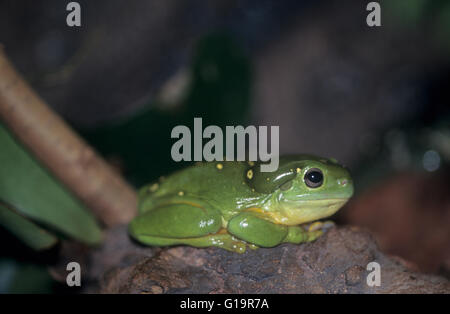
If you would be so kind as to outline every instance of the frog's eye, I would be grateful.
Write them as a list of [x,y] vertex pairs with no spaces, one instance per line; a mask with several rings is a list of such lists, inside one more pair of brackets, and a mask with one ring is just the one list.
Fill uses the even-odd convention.
[[312,168],[307,171],[304,176],[304,181],[307,186],[311,188],[315,188],[320,187],[323,183],[324,176],[321,170],[317,168]]

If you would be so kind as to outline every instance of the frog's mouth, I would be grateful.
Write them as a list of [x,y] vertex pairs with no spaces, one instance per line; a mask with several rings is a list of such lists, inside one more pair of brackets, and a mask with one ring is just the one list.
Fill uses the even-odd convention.
[[284,202],[279,204],[280,207],[278,223],[289,225],[296,225],[310,222],[331,216],[339,210],[348,200],[348,198],[334,198],[330,199],[290,201],[285,200]]

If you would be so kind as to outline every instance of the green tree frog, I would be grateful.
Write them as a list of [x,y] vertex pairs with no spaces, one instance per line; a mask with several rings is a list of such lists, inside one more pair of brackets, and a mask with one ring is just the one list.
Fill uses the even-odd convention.
[[280,157],[279,169],[274,172],[261,172],[259,163],[250,162],[228,161],[202,162],[174,173],[166,178],[142,187],[139,191],[139,215],[129,224],[129,231],[132,237],[144,244],[155,246],[188,245],[196,247],[219,247],[239,253],[245,252],[246,248],[273,247],[282,243],[299,243],[313,241],[324,232],[325,223],[314,221],[330,216],[340,209],[353,194],[353,183],[348,171],[334,160],[307,155],[291,155]]

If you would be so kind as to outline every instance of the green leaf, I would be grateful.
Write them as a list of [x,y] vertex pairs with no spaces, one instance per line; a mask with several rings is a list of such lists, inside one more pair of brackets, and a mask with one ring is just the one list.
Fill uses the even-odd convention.
[[43,229],[38,226],[25,217],[21,215],[9,206],[0,203],[0,225],[2,225],[27,245],[36,250],[41,250],[46,249],[54,245],[58,240],[55,236]]
[[[98,244],[101,239],[101,231],[92,214],[76,199],[29,154],[23,147],[18,144],[4,126],[0,122],[0,200],[10,205],[24,216],[65,235],[89,244]],[[11,232],[16,233],[22,232],[15,229]]]

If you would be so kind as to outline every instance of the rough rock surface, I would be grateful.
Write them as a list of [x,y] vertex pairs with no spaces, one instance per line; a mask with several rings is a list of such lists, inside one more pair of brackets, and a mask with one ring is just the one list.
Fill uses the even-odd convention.
[[[313,243],[297,245],[287,244],[268,249],[249,250],[244,254],[237,254],[216,248],[200,249],[182,246],[169,248],[146,248],[132,242],[127,236],[125,226],[109,231],[104,246],[90,256],[90,277],[100,282],[100,292],[105,293],[450,293],[450,282],[445,278],[418,273],[408,270],[406,264],[399,259],[387,257],[379,251],[371,235],[362,229],[354,227],[345,227],[333,228]],[[381,286],[369,287],[366,282],[369,271],[365,268],[373,260],[381,265]]]

